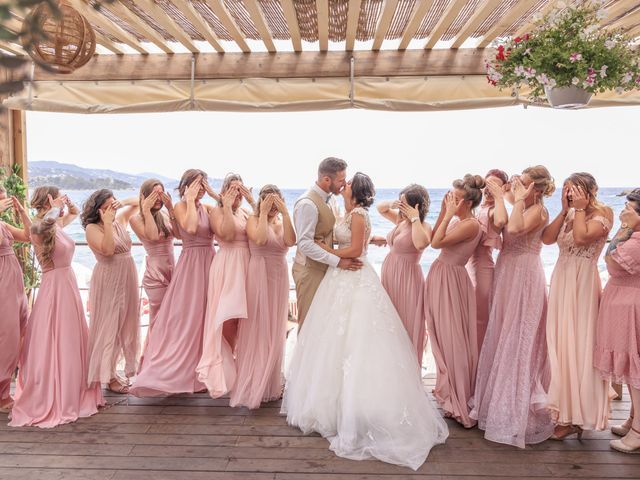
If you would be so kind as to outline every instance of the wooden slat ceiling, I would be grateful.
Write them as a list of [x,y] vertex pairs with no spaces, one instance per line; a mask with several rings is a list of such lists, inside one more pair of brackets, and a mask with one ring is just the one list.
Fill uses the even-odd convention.
[[[523,33],[532,27],[532,17],[535,12],[546,12],[557,0],[176,0],[116,0],[104,3],[98,11],[94,9],[95,0],[68,0],[89,20],[98,34],[98,43],[113,52],[128,50],[144,55],[149,53],[149,45],[168,54],[176,52],[175,45],[197,54],[202,47],[193,42],[205,42],[216,51],[268,51],[291,50],[300,51],[405,49],[410,48],[460,48],[463,44],[469,48],[484,48],[498,38]],[[640,36],[640,0],[613,0],[606,5],[610,15],[603,21],[603,27],[620,28],[634,36]],[[18,46],[6,43],[0,44],[0,50],[21,53]],[[25,12],[16,12],[16,20]]]

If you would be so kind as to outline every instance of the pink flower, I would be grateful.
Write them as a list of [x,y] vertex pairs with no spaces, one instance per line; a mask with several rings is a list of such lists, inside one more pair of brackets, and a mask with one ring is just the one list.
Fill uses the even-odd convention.
[[606,71],[608,67],[607,65],[603,65],[600,70],[600,75],[603,79],[604,78],[607,76]]
[[579,53],[572,53],[569,58],[572,63],[574,63],[577,61],[583,60],[582,59],[582,55]]

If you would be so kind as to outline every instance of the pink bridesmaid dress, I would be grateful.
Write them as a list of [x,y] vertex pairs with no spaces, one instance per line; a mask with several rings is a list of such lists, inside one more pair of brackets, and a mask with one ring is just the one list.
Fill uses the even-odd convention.
[[215,254],[213,246],[213,233],[210,227],[207,211],[205,205],[199,205],[197,209],[198,225],[196,233],[192,235],[179,226],[183,245],[181,254],[173,272],[172,278],[152,327],[149,333],[144,363],[129,392],[137,397],[160,396],[181,393],[191,393],[203,390],[205,386],[197,380],[196,366],[201,355],[203,327],[207,301],[206,295],[209,269]]
[[399,315],[416,351],[418,364],[422,365],[423,352],[426,345],[426,326],[424,312],[424,275],[420,264],[420,260],[424,249],[420,250],[416,249],[412,240],[412,230],[411,225],[404,222],[395,227],[388,235],[387,240],[390,250],[383,263],[381,271],[381,281]]
[[248,318],[246,283],[250,254],[246,231],[247,215],[243,210],[239,210],[234,214],[235,236],[233,241],[219,241],[219,251],[211,265],[207,298],[207,309],[204,330],[202,355],[197,368],[198,379],[205,384],[212,398],[217,398],[232,390],[236,380],[236,367],[233,353],[236,341],[238,320]]
[[47,428],[75,421],[79,418],[94,415],[104,403],[99,381],[87,384],[88,370],[87,360],[88,344],[88,329],[75,275],[71,266],[75,245],[73,239],[53,223],[48,228],[55,228],[55,243],[48,265],[44,265],[40,288],[27,325],[16,388],[15,404],[12,410],[10,426],[35,426]]
[[[425,312],[431,345],[437,368],[437,376],[434,396],[445,412],[445,416],[453,418],[465,427],[472,428],[476,422],[470,418],[468,402],[473,395],[478,358],[476,324],[476,302],[474,289],[465,266],[481,238],[483,230],[479,229],[474,238],[451,247],[443,248],[440,254],[431,266],[426,280],[424,300]],[[448,226],[447,231],[451,231],[461,221],[455,217]],[[477,222],[477,219],[470,218],[463,221]]]
[[18,362],[20,350],[21,332],[26,325],[28,315],[27,300],[24,287],[22,270],[13,249],[13,236],[7,227],[0,220],[0,228],[2,235],[0,245],[0,312],[3,312],[0,316],[0,405],[8,403],[10,398],[10,385]]
[[493,287],[495,264],[493,258],[493,251],[501,248],[502,244],[501,234],[495,231],[491,224],[491,220],[489,216],[489,212],[492,207],[485,206],[481,206],[478,211],[477,218],[480,223],[483,233],[482,238],[466,266],[468,273],[475,288],[476,296],[478,353],[481,349],[488,323],[493,293]]
[[283,386],[282,366],[288,316],[289,285],[288,268],[286,257],[288,249],[284,242],[283,231],[277,233],[269,227],[267,243],[261,246],[249,241],[251,256],[249,263],[247,281],[247,307],[248,317],[239,320],[238,337],[236,350],[237,370],[237,379],[235,387],[231,393],[230,406],[245,406],[251,409],[259,408],[261,402],[268,402],[280,398]]
[[105,384],[118,377],[117,366],[120,360],[124,357],[124,370],[127,377],[133,376],[137,370],[137,358],[139,346],[140,306],[137,270],[131,254],[131,239],[125,227],[116,221],[113,223],[115,248],[114,255],[106,256],[94,251],[97,262],[94,268],[90,282],[89,295],[90,324],[89,331],[89,383],[98,382]]
[[505,229],[503,233],[503,247],[496,263],[493,301],[487,330],[479,359],[475,391],[471,416],[478,420],[479,429],[485,430],[485,439],[524,448],[526,444],[540,443],[552,435],[554,427],[547,406],[547,395],[550,379],[550,374],[546,336],[546,321],[547,303],[546,280],[540,255],[542,244],[541,237],[543,228],[526,234],[517,236],[512,235]]

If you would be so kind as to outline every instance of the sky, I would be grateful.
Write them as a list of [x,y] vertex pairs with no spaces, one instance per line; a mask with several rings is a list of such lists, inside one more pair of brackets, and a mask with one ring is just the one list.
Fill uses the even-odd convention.
[[640,186],[639,150],[640,114],[638,107],[617,107],[568,111],[519,106],[491,109],[427,112],[386,112],[352,109],[348,110],[284,113],[180,112],[154,114],[85,115],[31,112],[27,114],[27,151],[29,160],[52,160],[94,168],[106,168],[131,173],[152,172],[178,179],[186,168],[202,168],[212,177],[219,178],[230,172],[240,173],[247,185],[258,187],[272,182],[282,188],[305,188],[313,183],[318,163],[326,156],[336,156],[347,160],[351,174],[361,170],[370,175],[378,188],[399,188],[414,182],[429,187],[446,187],[466,173],[483,174],[491,168],[500,168],[512,174],[534,164],[544,164],[559,183],[574,171],[586,171],[593,174],[601,187],[621,187]]

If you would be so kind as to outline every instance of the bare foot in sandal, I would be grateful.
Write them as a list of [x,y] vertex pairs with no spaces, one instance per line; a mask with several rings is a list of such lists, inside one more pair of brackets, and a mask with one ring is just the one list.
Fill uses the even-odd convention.
[[127,385],[122,384],[117,378],[113,378],[110,382],[108,386],[108,390],[115,393],[122,394],[128,394],[129,392],[129,386]]

